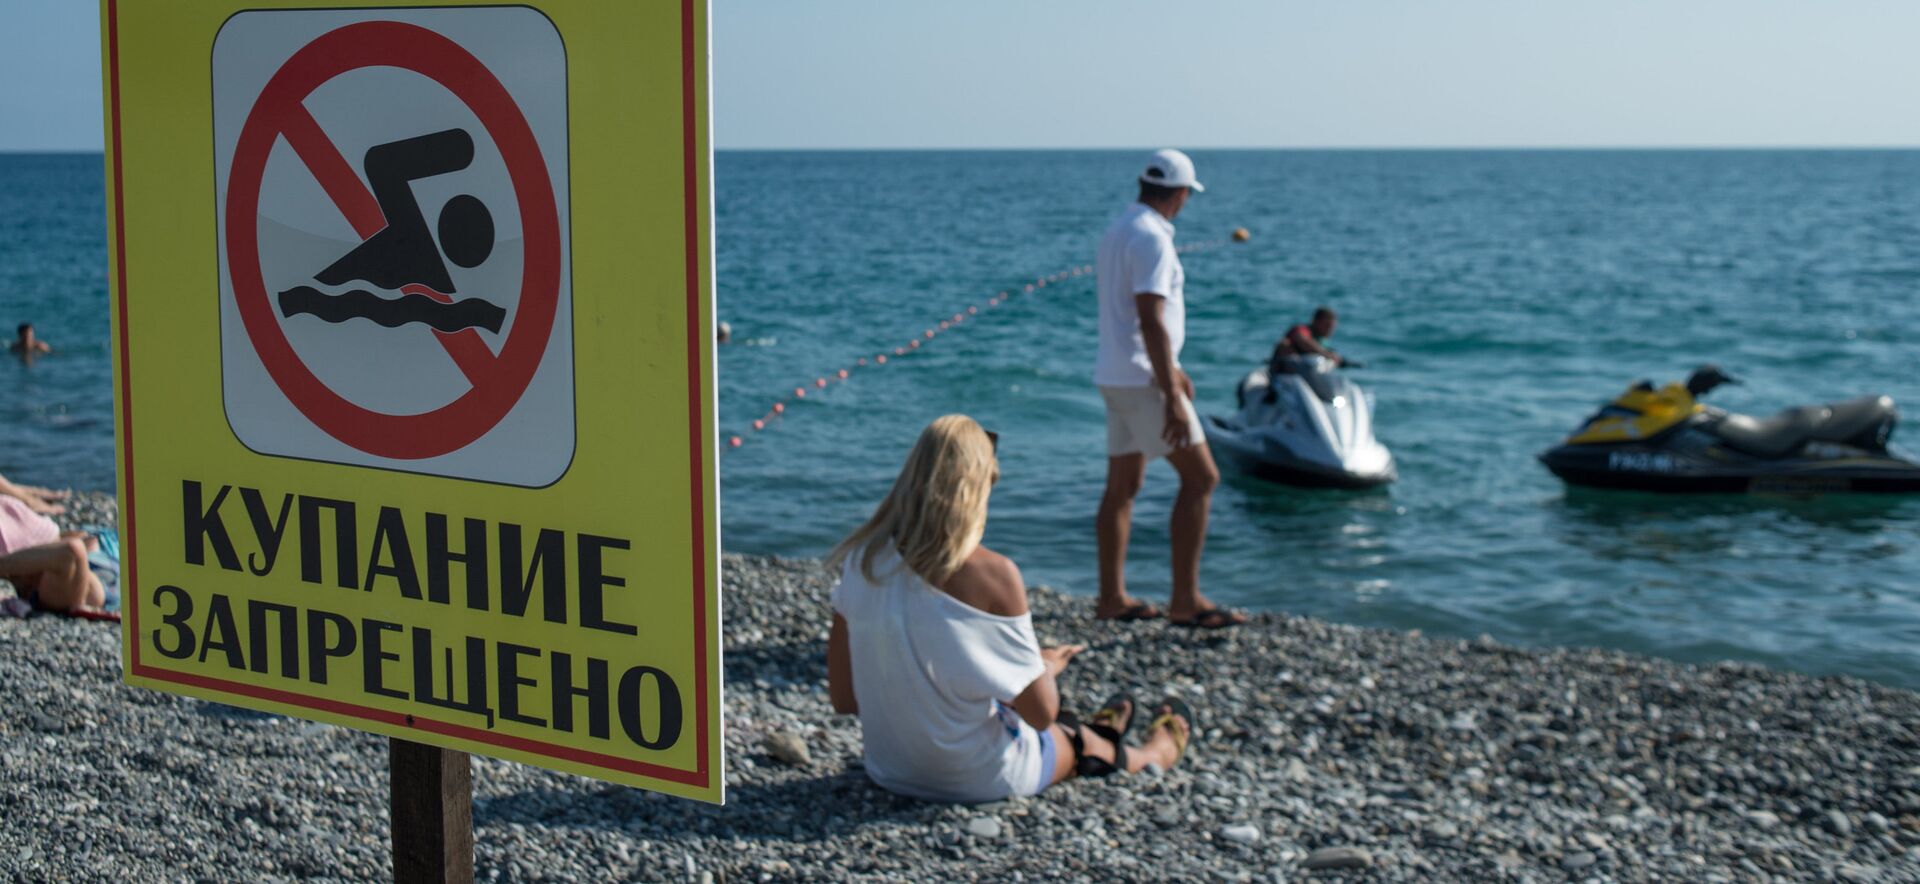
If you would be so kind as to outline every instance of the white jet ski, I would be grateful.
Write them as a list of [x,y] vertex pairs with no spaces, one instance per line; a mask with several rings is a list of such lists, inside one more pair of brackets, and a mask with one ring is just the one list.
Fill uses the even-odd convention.
[[1210,414],[1204,422],[1208,441],[1222,462],[1243,473],[1269,481],[1305,487],[1368,488],[1392,482],[1397,476],[1391,453],[1375,439],[1372,426],[1373,406],[1372,396],[1338,372],[1333,361],[1318,355],[1292,358],[1292,371],[1271,378],[1267,367],[1256,368],[1243,379],[1237,392],[1240,410],[1230,418]]

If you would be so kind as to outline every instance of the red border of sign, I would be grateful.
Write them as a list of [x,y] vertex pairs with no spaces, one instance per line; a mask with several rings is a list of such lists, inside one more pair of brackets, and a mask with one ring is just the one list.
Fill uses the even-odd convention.
[[[560,232],[549,169],[536,138],[513,99],[492,72],[454,41],[419,25],[387,21],[363,21],[338,27],[313,39],[281,64],[252,105],[237,140],[224,207],[226,258],[238,310],[251,343],[272,380],[297,410],[334,439],[365,453],[393,459],[426,459],[457,451],[491,432],[520,402],[550,348],[561,275]],[[272,146],[284,137],[296,145],[289,130],[290,119],[308,119],[301,103],[316,89],[346,73],[373,66],[399,67],[434,80],[470,109],[499,148],[513,186],[525,240],[521,291],[511,326],[498,352],[464,394],[433,410],[415,414],[389,414],[362,407],[329,388],[301,359],[275,316],[262,274],[256,226],[260,194]]]
[[410,726],[427,732],[703,788],[711,788],[707,700],[709,671],[705,629],[706,573],[704,469],[707,442],[704,430],[699,307],[701,303],[698,160],[694,11],[694,0],[681,0],[683,144],[684,205],[686,250],[689,420],[689,460],[691,471],[693,595],[697,757],[696,770],[686,771],[414,716],[234,682],[144,666],[139,659],[139,616],[134,494],[134,441],[132,419],[130,353],[126,331],[128,305],[116,0],[107,0],[107,23],[115,241],[121,396],[120,436],[126,492],[122,506],[127,554],[123,595],[128,607],[127,629],[133,631],[133,675],[401,726]]

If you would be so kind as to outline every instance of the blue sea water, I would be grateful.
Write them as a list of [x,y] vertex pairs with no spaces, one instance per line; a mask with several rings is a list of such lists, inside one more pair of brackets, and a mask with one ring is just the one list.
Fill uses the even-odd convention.
[[[1356,378],[1377,395],[1378,434],[1399,458],[1402,480],[1384,493],[1300,492],[1229,477],[1216,496],[1202,581],[1218,601],[1361,624],[1540,645],[1601,645],[1699,662],[1731,658],[1920,687],[1920,499],[1678,497],[1568,490],[1532,459],[1635,378],[1671,379],[1710,359],[1750,382],[1713,393],[1716,404],[1750,413],[1874,392],[1920,404],[1914,361],[1920,323],[1920,152],[1195,152],[1207,188],[1177,220],[1182,241],[1211,241],[1245,225],[1252,242],[1189,255],[1187,367],[1199,386],[1202,411],[1228,410],[1234,384],[1284,329],[1324,302],[1343,312],[1336,347],[1370,363]],[[720,350],[721,433],[746,437],[722,456],[724,546],[739,551],[819,556],[872,509],[926,420],[964,410],[1001,434],[1002,468],[986,542],[1015,557],[1030,581],[1090,594],[1094,583],[1092,517],[1104,474],[1104,416],[1089,376],[1096,338],[1092,278],[1073,278],[980,314],[901,359],[890,354],[942,319],[1051,272],[1090,262],[1101,227],[1131,196],[1134,152],[722,152],[716,161],[719,305],[736,338]],[[113,481],[100,157],[0,156],[0,325],[31,318],[62,352],[29,366],[0,363],[0,472],[19,479],[106,489]],[[1156,464],[1137,510],[1129,578],[1138,595],[1165,598],[1171,471]],[[749,425],[782,398],[789,409],[762,433]],[[811,383],[844,367],[853,377],[819,391]],[[854,364],[886,352],[887,367]]]
[[0,473],[15,481],[112,491],[114,484],[112,365],[109,342],[103,163],[100,155],[0,154],[0,330],[10,342],[19,322],[33,322],[37,334],[56,348],[57,354],[25,364],[0,349]]

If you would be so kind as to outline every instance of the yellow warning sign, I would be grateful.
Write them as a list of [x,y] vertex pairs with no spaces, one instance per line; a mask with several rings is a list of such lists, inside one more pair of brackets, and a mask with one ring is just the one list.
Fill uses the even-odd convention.
[[706,3],[575,2],[259,8],[227,0],[103,1],[126,680],[131,683],[715,801],[723,797]]

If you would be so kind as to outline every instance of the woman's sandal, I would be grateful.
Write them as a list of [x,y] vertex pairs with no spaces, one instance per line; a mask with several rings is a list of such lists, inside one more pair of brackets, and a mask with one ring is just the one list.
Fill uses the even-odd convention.
[[1111,617],[1096,617],[1097,620],[1103,620],[1115,622],[1133,622],[1158,619],[1164,616],[1163,612],[1156,606],[1149,602],[1139,601],[1130,605]]
[[[1123,738],[1131,726],[1134,712],[1138,707],[1125,692],[1113,696],[1088,722],[1081,722],[1069,712],[1062,711],[1056,719],[1068,736],[1068,742],[1074,753],[1076,775],[1085,778],[1105,777],[1128,767],[1128,750]],[[1108,740],[1113,747],[1114,759],[1109,761],[1088,755],[1085,748],[1083,729],[1094,733]],[[1123,713],[1127,718],[1121,727],[1113,726]]]
[[1191,619],[1180,621],[1169,619],[1169,623],[1179,627],[1206,630],[1218,630],[1242,625],[1249,621],[1243,613],[1218,607],[1211,607],[1197,612]]
[[[1197,721],[1189,705],[1179,698],[1167,697],[1159,705],[1168,708],[1169,712],[1158,714],[1150,726],[1149,733],[1162,727],[1166,727],[1176,746],[1175,763],[1183,757],[1192,735],[1197,727]],[[1184,733],[1172,725],[1176,716],[1186,722],[1186,728]]]
[[1087,726],[1112,742],[1119,744],[1130,731],[1138,706],[1129,693],[1123,691],[1112,696],[1087,720]]

